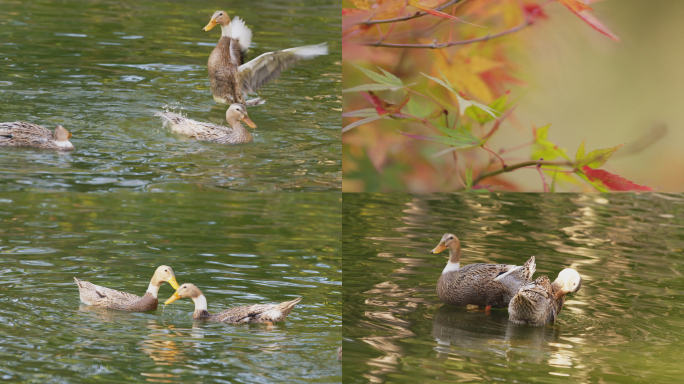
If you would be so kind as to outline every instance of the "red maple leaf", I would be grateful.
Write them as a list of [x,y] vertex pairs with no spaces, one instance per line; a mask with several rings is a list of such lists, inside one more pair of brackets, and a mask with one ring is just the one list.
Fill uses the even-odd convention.
[[597,19],[594,15],[590,13],[593,9],[586,4],[586,3],[579,0],[557,0],[562,4],[592,27],[601,33],[617,41],[620,41],[619,37],[611,31]]
[[543,11],[542,7],[538,4],[526,4],[523,6],[523,10],[526,17],[531,21],[533,21],[538,18],[548,19],[548,17]]
[[382,99],[377,96],[373,92],[369,91],[368,93],[362,92],[360,93],[364,98],[374,106],[376,111],[380,116],[385,115],[398,113],[409,101],[410,94],[407,95],[403,101],[399,104],[392,103]]
[[585,165],[581,169],[590,181],[599,181],[609,189],[615,191],[653,191],[652,187],[638,185],[619,176],[599,169],[593,169]]

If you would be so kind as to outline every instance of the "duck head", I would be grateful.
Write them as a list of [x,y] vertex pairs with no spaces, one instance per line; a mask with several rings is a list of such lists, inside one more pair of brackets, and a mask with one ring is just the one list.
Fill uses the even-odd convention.
[[57,141],[63,142],[68,140],[72,135],[71,133],[66,130],[63,126],[59,125],[57,125],[54,132],[54,140]]
[[435,254],[439,253],[445,250],[445,249],[449,249],[449,259],[447,265],[442,273],[445,273],[458,270],[460,267],[460,261],[461,249],[460,242],[456,236],[447,232],[442,238],[439,243],[430,253]]
[[224,11],[216,11],[211,18],[209,23],[201,30],[205,31],[209,31],[217,25],[221,25],[222,28],[228,26],[231,21],[229,15]]
[[560,291],[564,294],[577,292],[581,287],[582,283],[582,279],[579,273],[575,270],[571,268],[566,268],[561,271],[556,279],[553,284],[560,287]]
[[226,119],[228,123],[232,126],[235,122],[241,121],[245,122],[250,128],[256,129],[257,127],[249,118],[247,113],[246,108],[243,104],[235,103],[230,106],[226,112]]

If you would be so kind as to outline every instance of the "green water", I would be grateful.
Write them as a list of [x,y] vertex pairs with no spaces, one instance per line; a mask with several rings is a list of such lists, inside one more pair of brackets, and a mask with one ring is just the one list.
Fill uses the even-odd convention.
[[[684,332],[684,195],[643,194],[598,195],[536,194],[464,195],[371,195],[345,194],[343,216],[344,289],[343,294],[344,383],[514,382],[519,383],[628,383],[681,382]],[[462,263],[523,263],[530,255],[537,255],[537,276],[547,275],[553,278],[565,267],[573,267],[584,277],[580,292],[569,296],[556,324],[538,327],[509,325],[506,309],[492,310],[488,317],[484,312],[443,306],[436,296],[435,285],[448,256],[428,254],[446,231],[456,233],[463,245]]]
[[[48,1],[3,0],[0,6],[0,122],[26,121],[54,128],[59,123],[73,133],[71,140],[77,150],[68,154],[30,149],[0,148],[0,189],[31,191],[188,191],[223,189],[254,191],[266,190],[311,191],[341,190],[340,129],[341,99],[340,0],[312,0],[304,3],[290,0],[280,0],[167,2],[158,0]],[[267,104],[249,109],[250,118],[257,124],[254,144],[228,146],[190,140],[172,133],[153,115],[155,111],[174,110],[200,121],[225,122],[225,107],[213,102],[206,67],[208,57],[220,36],[220,27],[208,32],[201,31],[217,8],[244,19],[255,35],[249,59],[266,52],[303,45],[329,42],[330,54],[285,70],[279,78],[263,87],[260,92]]]
[[[341,344],[341,290],[342,278],[340,244],[341,194],[231,194],[224,196],[177,194],[163,196],[144,194],[28,194],[16,192],[0,194],[0,379],[15,382],[60,383],[74,382],[237,383],[333,383],[341,381],[341,364],[337,359],[337,349]],[[235,325],[192,321],[193,301],[184,298],[150,313],[130,313],[89,307],[81,303],[73,276],[110,288],[143,295],[157,265],[171,265],[179,283],[192,282],[205,292],[210,312],[218,312],[229,307],[254,303],[273,303],[303,297],[285,321],[270,326],[262,324]],[[159,299],[165,301],[175,291],[166,283],[160,288]]]

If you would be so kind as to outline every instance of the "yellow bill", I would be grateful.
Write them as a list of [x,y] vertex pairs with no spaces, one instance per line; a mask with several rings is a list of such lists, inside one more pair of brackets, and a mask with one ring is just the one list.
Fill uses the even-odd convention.
[[72,133],[69,132],[68,134],[68,138],[71,138],[72,137]]
[[176,279],[174,275],[173,277],[172,276],[168,281],[168,282],[173,288],[177,290],[179,288],[179,284],[178,284]]
[[165,301],[164,305],[167,305],[181,298],[177,291],[169,298],[169,299]]
[[258,128],[257,127],[256,124],[249,119],[250,118],[246,116],[242,118],[242,122],[243,121],[250,127],[254,129]]
[[210,30],[218,24],[213,17],[208,24],[203,28],[203,31],[208,31]]
[[431,251],[431,254],[437,254],[441,252],[447,248],[444,244],[441,243]]

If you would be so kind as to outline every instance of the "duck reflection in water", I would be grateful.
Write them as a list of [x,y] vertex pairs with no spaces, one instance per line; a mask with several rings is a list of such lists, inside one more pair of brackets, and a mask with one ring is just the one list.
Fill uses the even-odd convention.
[[475,358],[480,358],[483,352],[497,355],[509,361],[522,358],[527,362],[539,363],[548,359],[549,355],[527,353],[516,355],[515,350],[519,348],[533,349],[553,354],[559,352],[559,348],[552,346],[560,341],[561,333],[560,327],[548,325],[543,327],[522,327],[509,322],[507,310],[492,310],[490,316],[484,316],[479,312],[443,305],[434,313],[432,335],[439,344],[434,349],[438,354],[438,358],[442,361],[448,360],[449,354]]

